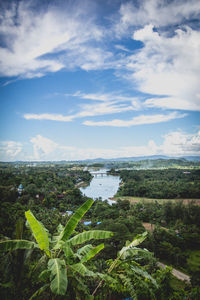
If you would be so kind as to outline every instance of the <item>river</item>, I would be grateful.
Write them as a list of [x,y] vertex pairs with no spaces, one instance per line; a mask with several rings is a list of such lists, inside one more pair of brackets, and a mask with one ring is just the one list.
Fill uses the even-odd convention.
[[[88,186],[86,187],[80,188],[81,192],[86,195],[86,196],[95,199],[101,197],[102,201],[107,200],[111,204],[116,202],[108,199],[112,197],[116,194],[116,193],[119,187],[120,180],[119,176],[105,175],[102,176],[101,173],[104,173],[109,170],[106,169],[101,169],[97,171],[94,172],[98,176],[94,176],[92,180]],[[93,170],[88,170],[89,172],[93,172]]]

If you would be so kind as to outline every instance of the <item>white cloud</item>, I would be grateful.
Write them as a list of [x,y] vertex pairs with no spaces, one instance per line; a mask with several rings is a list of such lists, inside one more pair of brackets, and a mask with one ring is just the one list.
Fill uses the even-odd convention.
[[200,101],[200,97],[197,96],[199,95],[196,95],[196,101],[192,102],[193,101],[188,101],[185,99],[178,98],[174,97],[152,98],[147,99],[144,104],[148,107],[157,107],[165,109],[170,109],[189,110],[198,111],[200,110],[200,106],[197,100],[199,99],[199,103]]
[[200,33],[187,27],[183,30],[176,30],[175,35],[168,37],[155,32],[152,25],[148,25],[134,33],[133,38],[144,43],[144,47],[139,50],[136,54],[129,56],[126,70],[129,71],[129,75],[125,74],[132,82],[136,83],[140,91],[146,93],[161,96],[157,98],[153,96],[145,102],[146,106],[186,110],[200,110],[200,88],[199,84],[200,72]]
[[178,0],[173,1],[155,0],[140,0],[139,2],[129,1],[122,4],[120,8],[120,22],[117,23],[116,29],[117,33],[125,33],[130,26],[144,26],[150,23],[158,27],[162,26],[175,25],[179,24],[193,18],[194,19],[198,19],[200,12],[200,5],[199,1],[193,0]]
[[51,114],[47,113],[43,114],[30,114],[26,113],[28,114],[24,114],[24,118],[27,120],[32,120],[30,119],[37,120],[46,120],[57,121],[68,122],[72,121],[73,117],[71,116],[66,116],[59,114]]
[[[77,118],[88,117],[93,116],[104,115],[109,114],[120,113],[128,111],[138,110],[140,108],[140,104],[137,98],[133,97],[123,96],[108,94],[82,94],[78,92],[72,95],[75,97],[78,97],[84,99],[94,100],[96,103],[89,104],[85,104],[79,105],[79,112],[75,113],[72,115],[52,114],[48,113],[40,114],[34,114],[26,113],[23,117],[27,120],[49,120],[54,121],[69,122]],[[99,103],[95,101],[102,101]]]
[[137,125],[152,124],[164,122],[166,122],[174,119],[181,118],[185,117],[187,114],[180,114],[176,112],[173,112],[169,114],[164,114],[146,115],[142,115],[135,117],[130,120],[121,120],[117,119],[109,121],[84,121],[83,124],[89,126],[103,126],[122,127],[128,127]]
[[116,47],[115,48],[123,51],[126,52],[130,53],[132,51],[128,49],[124,46],[119,44],[118,44],[114,46]]
[[37,136],[30,139],[30,141],[33,145],[33,155],[34,159],[38,160],[45,159],[43,160],[48,160],[48,158],[47,158],[52,152],[56,151],[58,147],[59,147],[57,143],[56,143],[50,139],[44,137],[40,135],[37,135]]
[[13,160],[17,159],[18,155],[22,152],[22,144],[20,142],[10,141],[2,141],[4,142],[0,142],[0,155],[2,160]]
[[111,148],[83,148],[71,146],[61,145],[48,138],[38,135],[30,139],[33,151],[33,155],[27,154],[25,156],[25,148],[27,145],[12,141],[6,142],[1,142],[0,150],[2,151],[0,159],[3,161],[28,160],[72,160],[91,159],[99,157],[106,158],[132,157],[137,156],[156,155],[185,156],[200,155],[200,131],[193,134],[188,134],[181,131],[174,131],[176,132],[171,132],[163,136],[163,142],[159,145],[150,139],[146,145],[137,146],[132,143],[131,145],[127,146]]
[[135,107],[132,105],[120,104],[113,101],[109,101],[109,102],[100,103],[96,104],[88,104],[82,105],[82,111],[75,115],[73,116],[76,117],[83,117],[94,116],[110,114],[116,113],[120,113],[128,111],[135,110]]
[[176,156],[187,155],[193,155],[197,154],[200,155],[200,131],[199,131],[195,134],[187,134],[183,132],[179,131],[175,131],[177,132],[172,132],[165,135],[163,144],[160,146],[160,150],[161,150],[163,154],[168,155]]
[[[99,101],[127,101],[131,102],[135,104],[135,106],[140,105],[138,104],[139,100],[137,97],[126,96],[114,93],[83,93],[80,91],[75,92],[77,93],[72,94],[72,96],[77,97],[84,99]],[[68,97],[68,94],[67,95]]]
[[84,3],[65,4],[66,7],[59,8],[49,5],[46,9],[34,10],[32,6],[35,5],[30,1],[21,1],[17,4],[10,4],[8,9],[0,12],[1,25],[0,32],[4,46],[0,48],[0,74],[3,76],[20,76],[28,78],[36,77],[40,77],[49,72],[55,72],[64,68],[68,68],[80,67],[86,70],[105,67],[106,60],[110,59],[112,54],[93,44],[100,41],[105,33],[99,26],[97,26],[91,12],[87,14],[88,9],[84,8]]
[[28,158],[31,160],[74,160],[89,159],[93,159],[98,157],[109,158],[113,158],[129,156],[152,155],[156,154],[157,147],[155,143],[151,141],[145,146],[120,147],[120,148],[115,149],[91,148],[76,148],[78,147],[60,145],[51,140],[44,137],[40,135],[38,135],[30,140],[33,145],[33,156]]

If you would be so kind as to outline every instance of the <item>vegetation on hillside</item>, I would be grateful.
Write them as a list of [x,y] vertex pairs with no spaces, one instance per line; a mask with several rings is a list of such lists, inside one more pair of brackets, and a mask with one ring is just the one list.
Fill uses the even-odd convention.
[[[15,298],[25,300],[30,298],[35,294],[35,299],[84,299],[111,300],[129,298],[141,300],[162,299],[199,299],[200,291],[199,287],[200,269],[199,259],[200,251],[200,207],[192,203],[186,205],[180,200],[172,202],[164,201],[149,203],[144,202],[132,204],[127,200],[118,200],[116,204],[110,205],[105,201],[96,200],[95,202],[82,195],[76,184],[81,181],[89,182],[92,176],[81,167],[57,165],[36,167],[24,165],[19,167],[8,165],[0,169],[1,175],[0,198],[1,202],[0,215],[1,237],[0,248],[1,252],[0,269],[1,278],[0,285],[0,292],[1,298],[10,300]],[[193,170],[186,173],[180,170],[156,171],[151,170],[143,171],[128,171],[120,171],[123,184],[117,193],[121,194],[125,187],[137,182],[139,187],[143,183],[148,189],[162,179],[166,188],[171,189],[175,181],[179,182],[176,187],[186,185],[197,188],[199,180],[199,170]],[[158,260],[177,268],[188,274],[191,279],[191,285],[181,283],[173,278],[170,268],[160,269],[157,264]],[[146,223],[154,225],[147,235],[144,227]],[[185,197],[189,198],[190,191],[188,187]],[[92,222],[87,226],[83,224],[85,220]],[[21,192],[18,188],[21,183],[23,187]],[[104,238],[99,245],[98,238]],[[62,281],[57,281],[61,274]],[[106,232],[108,236],[101,235]]]

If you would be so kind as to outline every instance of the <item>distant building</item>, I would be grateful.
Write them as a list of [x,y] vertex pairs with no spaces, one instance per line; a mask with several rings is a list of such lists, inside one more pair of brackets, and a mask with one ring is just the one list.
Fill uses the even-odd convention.
[[92,222],[90,221],[86,221],[82,223],[87,226],[87,225],[91,225]]
[[[87,226],[92,224],[92,221],[83,221],[83,224]],[[97,225],[101,224],[101,221],[99,221],[96,223]]]
[[66,211],[66,214],[69,216],[73,214],[73,211]]
[[17,190],[19,195],[21,196],[21,195],[23,191],[23,186],[24,185],[20,184]]
[[73,214],[73,211],[64,211],[66,212],[61,212],[61,214],[64,218],[66,215],[69,216]]

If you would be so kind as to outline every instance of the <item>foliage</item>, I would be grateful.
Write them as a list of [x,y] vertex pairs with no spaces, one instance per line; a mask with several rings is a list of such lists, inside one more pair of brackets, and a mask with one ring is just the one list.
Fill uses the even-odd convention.
[[[5,240],[0,243],[0,250],[4,252],[6,251],[20,249],[31,249],[34,247],[39,248],[44,251],[48,259],[47,263],[40,274],[39,278],[45,281],[45,290],[48,283],[53,294],[59,295],[63,295],[66,293],[68,282],[68,277],[72,284],[72,282],[76,281],[76,274],[95,277],[100,275],[89,271],[84,264],[94,257],[96,254],[104,248],[104,244],[100,244],[99,246],[95,247],[90,246],[89,248],[79,249],[79,254],[73,251],[72,247],[86,242],[91,239],[104,239],[112,236],[112,232],[98,231],[95,235],[95,231],[88,232],[82,237],[81,233],[70,238],[71,235],[73,234],[77,224],[93,203],[93,200],[86,201],[69,220],[64,228],[60,225],[58,228],[58,233],[50,239],[49,239],[47,231],[42,224],[34,216],[29,210],[25,214],[27,220],[37,244],[33,242],[20,240]],[[74,288],[78,289],[78,285],[73,282]],[[77,293],[73,289],[71,284],[72,293]],[[51,243],[52,249],[48,248]],[[35,295],[39,295],[37,291]],[[42,286],[38,289],[41,290]],[[76,263],[78,259],[79,263]]]
[[118,196],[130,196],[143,197],[156,198],[160,199],[165,198],[169,199],[174,198],[200,198],[200,177],[199,170],[192,170],[167,169],[163,170],[124,170],[120,171],[120,175],[121,179],[124,184],[120,188],[118,192]]
[[[0,191],[0,218],[1,236],[0,249],[3,254],[0,259],[0,271],[1,275],[0,290],[1,299],[16,299],[27,300],[32,295],[32,299],[49,299],[54,297],[50,286],[53,279],[57,288],[56,292],[62,293],[62,286],[66,286],[66,282],[59,287],[58,280],[64,269],[64,261],[66,265],[67,293],[56,297],[56,299],[85,299],[94,291],[98,281],[105,280],[95,295],[95,300],[120,299],[132,297],[142,300],[153,299],[199,299],[199,258],[198,253],[200,245],[200,207],[192,202],[186,205],[179,197],[194,198],[198,196],[200,171],[196,169],[199,165],[180,160],[158,161],[129,162],[107,163],[112,167],[111,174],[120,175],[123,181],[118,194],[145,195],[161,199],[150,203],[143,201],[131,204],[128,200],[119,201],[111,206],[105,201],[95,201],[88,212],[82,217],[83,221],[91,220],[91,225],[86,226],[81,222],[77,223],[71,220],[69,224],[70,232],[69,236],[63,233],[64,239],[61,234],[70,219],[66,211],[76,211],[87,199],[77,187],[82,182],[89,183],[91,176],[88,171],[83,171],[84,165],[39,163],[35,166],[28,166],[24,163],[14,164],[1,164],[0,169],[1,182]],[[110,273],[108,271],[118,254],[124,246],[127,240],[144,232],[144,222],[149,223],[150,232],[141,245],[153,252],[158,259],[174,266],[189,274],[191,278],[191,286],[183,286],[177,281],[172,285],[174,281],[169,270],[159,270],[156,265],[156,260],[150,252],[140,248],[134,247],[124,253]],[[30,235],[31,226],[25,228],[24,213],[30,210],[37,219],[37,230],[41,230],[40,224],[44,228],[43,237],[47,236],[46,242],[42,245],[36,237]],[[115,171],[119,167],[131,167],[138,168],[167,166],[171,169],[157,170],[127,170]],[[19,197],[17,187],[22,183],[25,188]],[[107,240],[105,230],[111,231],[115,234]],[[177,200],[169,201],[161,200],[174,196]],[[53,264],[52,273],[47,262],[52,260]],[[103,238],[103,243],[98,244],[99,237]],[[172,169],[175,165],[185,169]],[[59,272],[54,272],[57,264]],[[156,280],[157,287],[151,279]]]

